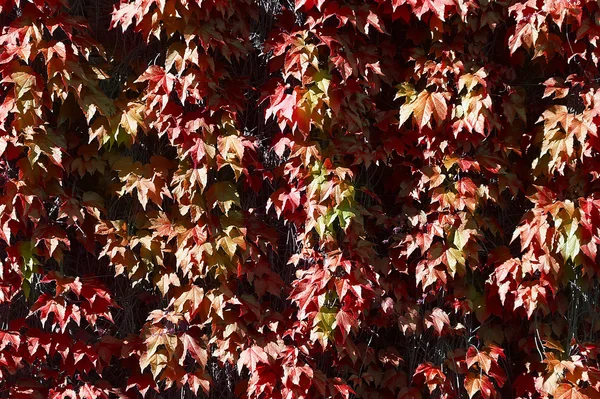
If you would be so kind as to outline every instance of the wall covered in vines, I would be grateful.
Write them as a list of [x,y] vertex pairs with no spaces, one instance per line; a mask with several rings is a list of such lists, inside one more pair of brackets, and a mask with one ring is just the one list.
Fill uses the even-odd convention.
[[600,242],[600,5],[596,0],[295,0],[0,0],[0,398],[269,398],[280,399],[339,398],[396,399],[441,398],[600,398],[600,314],[597,249]]

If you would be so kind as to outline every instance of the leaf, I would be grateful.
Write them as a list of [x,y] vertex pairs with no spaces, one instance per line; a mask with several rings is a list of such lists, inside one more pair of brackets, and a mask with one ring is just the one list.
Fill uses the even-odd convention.
[[1,83],[14,83],[16,98],[21,99],[31,92],[37,97],[41,97],[41,91],[39,90],[42,80],[30,67],[21,67],[21,69],[11,73],[2,80]]
[[316,315],[314,319],[313,324],[316,330],[320,332],[318,335],[325,343],[331,337],[332,337],[334,329],[337,327],[337,313],[335,308],[329,308],[325,306],[322,306],[319,311]]
[[450,326],[450,321],[448,316],[446,312],[439,308],[435,308],[431,311],[426,312],[425,320],[425,324],[427,328],[433,327],[439,337],[440,337],[445,326]]
[[461,275],[464,274],[464,270],[465,260],[463,252],[455,248],[447,248],[446,253],[447,261],[450,274],[454,277],[457,271],[457,267],[460,265],[462,270]]
[[453,0],[409,0],[409,4],[411,4],[413,8],[413,12],[417,18],[421,19],[424,14],[429,11],[435,14],[441,21],[445,21],[445,15],[448,7],[456,5]]
[[207,200],[212,208],[218,206],[225,215],[228,215],[231,208],[235,205],[240,206],[239,195],[234,185],[228,181],[224,181],[222,182],[217,182],[210,187],[206,194]]
[[192,284],[185,287],[178,296],[174,297],[172,301],[172,305],[177,312],[182,313],[189,313],[191,318],[197,313],[204,298],[204,290],[200,287]]
[[338,392],[345,398],[349,398],[351,394],[356,394],[356,393],[350,386],[346,384],[338,377],[337,377],[333,379],[332,384],[336,390]]
[[242,366],[246,366],[250,371],[250,372],[254,372],[259,362],[267,364],[270,362],[267,355],[261,347],[255,345],[245,349],[245,350],[240,353],[238,362],[237,363],[238,369],[241,373]]
[[444,94],[436,92],[432,93],[426,90],[422,90],[413,101],[401,105],[399,125],[403,125],[405,121],[407,121],[411,114],[412,114],[417,126],[421,129],[426,126],[430,126],[431,117],[433,116],[438,126],[445,121],[447,113],[447,106]]
[[123,128],[128,135],[134,138],[136,137],[138,132],[138,127],[145,131],[147,127],[143,117],[144,108],[143,104],[131,102],[127,106],[127,108],[122,112],[119,124],[119,126]]
[[176,335],[167,333],[165,330],[159,327],[151,326],[149,332],[149,334],[144,341],[147,346],[146,356],[149,358],[156,353],[160,346],[163,346],[166,351],[170,359],[175,352],[177,347],[178,341]]
[[488,354],[480,351],[476,348],[474,346],[470,346],[467,352],[466,359],[467,367],[469,368],[476,364],[488,375],[492,364],[492,360]]
[[140,366],[141,370],[143,370],[150,366],[152,374],[155,380],[168,363],[168,358],[166,354],[164,348],[150,354],[150,352],[144,352],[140,358]]
[[0,351],[2,351],[9,345],[16,350],[19,348],[21,342],[21,338],[20,334],[14,332],[8,331],[0,330]]
[[[187,353],[191,355],[193,359],[194,359],[201,364],[203,368],[205,368],[208,360],[208,353],[206,349],[202,348],[199,344],[191,335],[187,334],[182,334],[180,337],[184,350],[184,354]],[[183,355],[179,362],[180,365],[183,365],[185,358]]]
[[565,236],[561,236],[561,251],[565,260],[570,260],[574,261],[580,251],[581,245],[580,237],[581,233],[577,221],[573,221],[569,224],[565,226],[567,231]]
[[465,387],[470,399],[478,393],[480,393],[482,398],[490,398],[494,390],[494,386],[486,375],[480,374],[468,373],[465,379]]
[[158,388],[155,382],[150,374],[143,374],[133,375],[129,377],[128,376],[126,389],[129,390],[134,388],[140,393],[145,396],[149,389],[152,388],[158,392]]
[[240,137],[234,134],[231,134],[226,136],[220,136],[218,140],[218,148],[219,152],[223,157],[227,154],[232,153],[241,161],[244,155],[244,146]]
[[515,26],[515,31],[509,38],[509,44],[510,53],[513,54],[518,49],[524,45],[526,48],[530,49],[534,47],[538,39],[539,33],[535,27],[530,23],[525,21],[521,21]]
[[36,164],[46,171],[47,169],[41,161],[40,159],[40,155],[44,155],[54,164],[63,169],[63,154],[67,145],[65,139],[60,135],[55,133],[50,130],[42,129],[35,131],[31,129],[27,131],[24,142],[30,149],[28,157],[32,165]]
[[176,78],[172,74],[168,73],[162,67],[155,65],[151,65],[134,83],[150,81],[150,90],[157,92],[160,88],[165,94],[170,94],[173,89]]
[[203,391],[207,396],[209,393],[212,380],[210,376],[199,372],[197,369],[196,372],[187,374],[186,379],[187,383],[192,391],[197,395],[199,395],[199,390],[201,387]]
[[430,393],[432,393],[437,387],[442,385],[446,380],[445,374],[441,371],[440,367],[436,366],[429,362],[426,362],[419,364],[414,373],[414,377],[419,378],[424,378]]
[[566,383],[562,383],[564,384],[559,384],[553,394],[554,399],[588,399],[588,396],[581,394],[578,389],[570,384]]
[[63,276],[60,272],[55,271],[51,271],[39,282],[45,283],[52,282],[52,281],[56,282],[56,294],[57,296],[70,291],[74,292],[78,296],[80,296],[83,286],[79,277],[67,277]]
[[156,284],[160,291],[163,296],[166,296],[171,287],[180,287],[180,282],[179,277],[174,273],[166,273],[162,275],[161,274],[160,278]]
[[341,309],[337,313],[335,318],[337,326],[341,328],[342,334],[345,339],[350,331],[352,327],[356,327],[357,323],[356,319],[349,313]]
[[83,384],[85,385],[80,386],[79,391],[79,398],[84,399],[108,399],[108,395],[106,391],[88,383]]

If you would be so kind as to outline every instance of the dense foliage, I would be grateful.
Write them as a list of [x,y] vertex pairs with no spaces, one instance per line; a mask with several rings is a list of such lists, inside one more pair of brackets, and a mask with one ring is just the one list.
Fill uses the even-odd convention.
[[0,397],[23,398],[234,398],[600,398],[600,314],[597,247],[600,243],[600,6],[596,0],[297,0],[293,3],[243,0],[0,0]]

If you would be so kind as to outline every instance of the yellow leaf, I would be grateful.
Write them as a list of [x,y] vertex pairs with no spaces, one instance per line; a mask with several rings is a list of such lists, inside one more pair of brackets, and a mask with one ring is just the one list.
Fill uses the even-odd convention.
[[166,367],[168,359],[166,354],[164,350],[160,350],[150,355],[149,356],[149,352],[145,352],[140,358],[140,366],[141,370],[143,370],[150,366],[152,371],[153,376],[155,380],[162,370]]

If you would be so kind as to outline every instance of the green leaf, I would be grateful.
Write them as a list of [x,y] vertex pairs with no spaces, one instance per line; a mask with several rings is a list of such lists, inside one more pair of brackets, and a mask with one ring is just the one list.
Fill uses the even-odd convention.
[[459,250],[455,248],[450,248],[446,251],[448,263],[448,267],[452,276],[454,276],[459,266],[461,266],[461,270],[464,270],[465,263],[465,259],[463,253]]
[[28,241],[19,243],[19,252],[23,260],[23,263],[21,267],[21,272],[23,279],[22,288],[27,299],[29,297],[31,284],[31,279],[34,273],[36,273],[39,262],[33,255],[34,247],[32,242]]
[[562,255],[565,260],[570,260],[574,261],[580,251],[581,244],[580,237],[581,234],[576,221],[573,221],[569,226],[566,234],[561,236],[560,241],[560,246]]
[[325,338],[327,339],[331,338],[333,332],[337,325],[336,317],[337,313],[337,308],[330,308],[322,306],[316,316],[314,320],[314,325],[323,333]]

